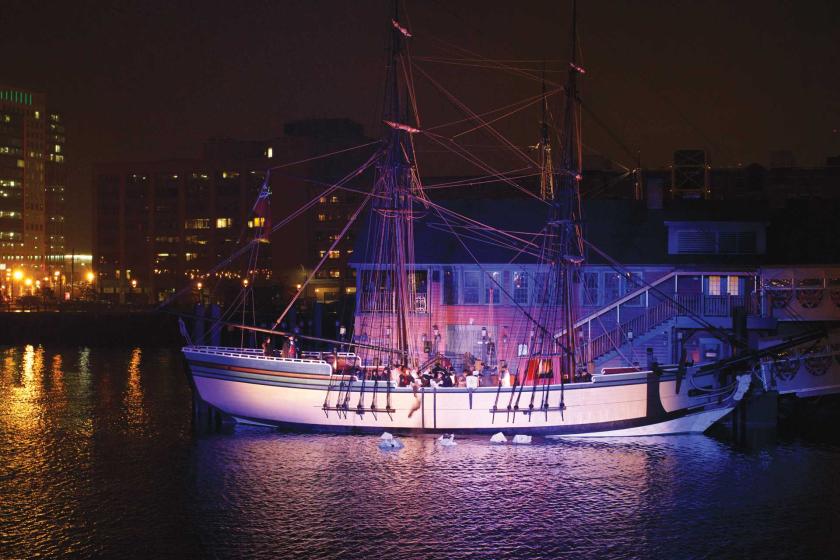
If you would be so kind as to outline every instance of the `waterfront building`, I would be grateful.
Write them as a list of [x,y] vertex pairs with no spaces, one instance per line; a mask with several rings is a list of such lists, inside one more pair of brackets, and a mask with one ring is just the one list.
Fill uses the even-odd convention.
[[[255,141],[214,139],[207,142],[200,158],[142,162],[103,163],[94,168],[94,262],[97,290],[101,297],[115,301],[160,301],[192,281],[199,292],[210,291],[205,272],[234,253],[239,246],[267,224],[277,224],[340,177],[341,170],[354,167],[347,162],[363,159],[370,153],[363,148],[326,160],[316,156],[368,143],[359,124],[343,119],[316,119],[286,123],[281,137]],[[309,286],[307,295],[330,300],[354,285],[347,260],[352,251],[352,237],[329,251],[342,222],[355,206],[359,195],[341,190],[330,196],[321,198],[306,213],[290,221],[280,238],[267,239],[256,269],[241,261],[232,262],[214,277],[237,281],[249,275],[293,290],[326,254],[329,264]],[[255,215],[253,205],[268,173],[272,193],[270,217]]]
[[[635,201],[629,196],[584,200],[585,237],[604,253],[591,249],[576,281],[578,375],[592,374],[605,367],[644,366],[650,358],[665,364],[677,363],[684,349],[687,359],[696,363],[711,362],[732,356],[742,340],[755,347],[759,339],[786,336],[820,326],[828,327],[840,320],[840,248],[832,241],[840,237],[840,225],[831,217],[840,211],[840,197],[776,200],[715,200],[662,197],[657,182],[647,182],[647,200]],[[534,329],[522,315],[546,304],[537,260],[518,250],[501,248],[475,228],[460,231],[470,250],[452,236],[440,216],[432,212],[415,221],[415,256],[417,267],[411,282],[417,294],[409,331],[416,333],[430,357],[440,353],[459,365],[470,356],[496,368],[503,360],[514,369],[528,356]],[[532,224],[544,222],[545,206],[535,199],[486,196],[476,192],[460,200],[437,200],[449,209],[494,227],[523,232]],[[840,361],[830,359],[840,338],[835,335],[797,362],[781,363],[775,381],[779,389],[806,393],[817,390],[812,382],[819,377],[819,391],[828,386],[840,387]],[[366,332],[367,314],[382,305],[370,280],[374,265],[358,258],[356,337],[365,342],[387,345],[382,333]]]
[[49,269],[60,269],[67,249],[65,233],[66,221],[66,200],[67,178],[65,126],[61,114],[50,110],[47,114],[46,126],[45,161],[45,226],[46,256]]
[[47,237],[45,195],[47,148],[46,123],[48,119],[45,94],[0,84],[0,261],[8,267],[24,266],[38,270],[43,267],[48,247]]
[[48,107],[45,94],[7,85],[0,85],[0,282],[0,300],[6,301],[34,292],[43,287],[55,289],[65,285],[65,202],[67,179],[65,156],[66,138],[61,115]]

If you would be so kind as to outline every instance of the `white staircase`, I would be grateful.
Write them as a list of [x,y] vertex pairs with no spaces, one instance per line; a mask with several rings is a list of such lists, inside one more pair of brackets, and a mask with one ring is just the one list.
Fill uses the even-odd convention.
[[647,364],[647,349],[651,348],[653,352],[653,359],[660,364],[669,364],[673,362],[672,349],[672,330],[676,319],[672,318],[655,326],[647,332],[636,336],[632,342],[625,342],[622,346],[594,359],[595,367],[595,372],[599,372],[604,367],[626,367],[635,362],[645,368]]

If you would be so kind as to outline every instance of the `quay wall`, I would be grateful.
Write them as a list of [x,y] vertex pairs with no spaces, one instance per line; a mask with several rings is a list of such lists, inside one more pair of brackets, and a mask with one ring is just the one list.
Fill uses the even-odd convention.
[[177,318],[172,315],[147,311],[104,311],[60,311],[4,312],[0,313],[0,345],[35,344],[45,343],[54,344],[74,344],[94,346],[116,346],[135,345],[180,346],[184,343],[179,333]]

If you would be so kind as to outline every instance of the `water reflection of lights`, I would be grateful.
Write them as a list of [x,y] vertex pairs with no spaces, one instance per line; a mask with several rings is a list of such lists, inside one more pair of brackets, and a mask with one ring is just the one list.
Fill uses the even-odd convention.
[[142,352],[140,348],[134,348],[131,353],[127,370],[128,376],[126,388],[123,398],[127,424],[135,429],[144,426],[147,420],[143,399],[143,389],[141,383],[141,360]]
[[51,373],[53,386],[53,391],[58,394],[62,394],[64,391],[64,384],[63,359],[61,354],[57,354],[53,356],[52,361]]
[[15,385],[9,400],[10,416],[16,431],[30,433],[37,428],[44,407],[41,402],[42,392],[41,380],[43,375],[43,357],[44,351],[42,347],[36,348],[32,345],[27,345],[24,349],[19,364],[14,356],[7,356],[6,364],[12,368],[12,375],[19,381]]

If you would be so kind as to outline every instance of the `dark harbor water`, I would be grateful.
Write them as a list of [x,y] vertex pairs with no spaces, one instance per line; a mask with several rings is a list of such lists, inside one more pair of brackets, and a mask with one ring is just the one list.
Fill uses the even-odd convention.
[[406,438],[401,452],[380,452],[376,437],[287,434],[258,428],[235,428],[231,433],[195,436],[191,428],[190,393],[177,350],[47,347],[0,348],[0,558],[375,558],[840,558],[840,438],[828,435],[814,439],[790,434],[747,446],[732,444],[726,436],[694,436],[493,446],[485,438],[462,439],[455,448],[440,448],[433,438]]

